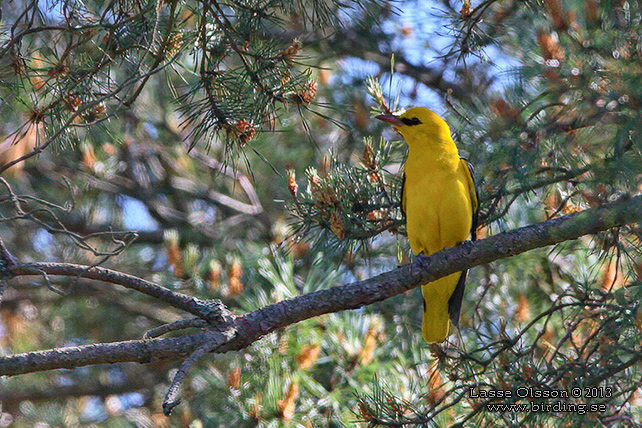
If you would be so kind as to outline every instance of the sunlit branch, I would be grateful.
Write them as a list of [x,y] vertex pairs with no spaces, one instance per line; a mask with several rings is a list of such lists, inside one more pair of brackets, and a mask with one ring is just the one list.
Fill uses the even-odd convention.
[[[611,205],[585,211],[516,229],[474,242],[466,242],[459,246],[436,253],[422,261],[422,266],[415,263],[401,267],[366,280],[322,290],[279,302],[238,317],[226,315],[224,308],[218,311],[218,319],[212,324],[216,331],[235,332],[225,343],[218,342],[214,353],[242,349],[269,333],[292,324],[324,314],[357,308],[378,302],[449,274],[523,253],[530,250],[574,239],[642,220],[642,196],[636,196]],[[19,354],[0,358],[0,375],[13,375],[62,368],[127,361],[145,363],[158,359],[177,358],[191,354],[209,341],[207,332],[182,337],[90,345]],[[175,293],[147,281],[109,269],[52,263],[9,264],[8,273],[13,277],[39,274],[78,276],[124,285],[201,316],[211,309],[210,302]]]

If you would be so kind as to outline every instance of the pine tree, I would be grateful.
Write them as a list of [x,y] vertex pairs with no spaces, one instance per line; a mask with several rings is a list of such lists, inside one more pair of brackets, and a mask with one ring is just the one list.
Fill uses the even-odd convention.
[[[0,145],[0,265],[5,358],[0,359],[0,374],[10,375],[0,390],[3,406],[0,424],[20,427],[97,425],[142,426],[560,426],[637,426],[641,331],[639,310],[641,133],[640,2],[631,0],[457,1],[412,2],[360,1],[117,1],[17,1],[0,5]],[[395,111],[421,104],[440,112],[451,126],[458,147],[475,166],[481,201],[480,238],[498,239],[454,250],[462,260],[469,249],[486,258],[470,271],[459,333],[441,345],[424,345],[420,332],[421,298],[409,282],[428,273],[414,270],[399,202],[405,146],[371,119],[372,113]],[[567,391],[568,399],[525,397],[528,391]],[[514,256],[527,241],[557,243]],[[494,405],[526,405],[529,411],[492,409]],[[483,391],[501,391],[510,398],[483,398]],[[446,258],[430,266],[449,268]]]

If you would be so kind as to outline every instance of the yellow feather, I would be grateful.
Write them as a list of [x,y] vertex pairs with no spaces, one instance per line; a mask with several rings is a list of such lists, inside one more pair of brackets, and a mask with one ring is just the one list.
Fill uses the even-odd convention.
[[[406,216],[408,237],[412,251],[416,254],[430,255],[447,247],[453,247],[467,239],[470,233],[478,203],[471,174],[465,160],[460,158],[448,126],[437,114],[425,108],[413,108],[398,117],[392,116],[379,116],[378,118],[394,125],[404,138],[409,147],[409,152],[405,167],[405,182],[403,192],[402,203]],[[455,290],[461,276],[461,271],[422,286],[422,293],[425,303],[422,325],[423,336],[427,342],[442,342],[449,334],[450,327],[449,301]]]

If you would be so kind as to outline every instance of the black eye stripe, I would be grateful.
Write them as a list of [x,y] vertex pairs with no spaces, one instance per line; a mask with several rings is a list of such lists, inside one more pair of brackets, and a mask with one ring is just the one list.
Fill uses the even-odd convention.
[[401,119],[404,124],[408,126],[410,126],[417,125],[422,123],[417,117],[413,117],[412,119],[407,118],[403,118]]

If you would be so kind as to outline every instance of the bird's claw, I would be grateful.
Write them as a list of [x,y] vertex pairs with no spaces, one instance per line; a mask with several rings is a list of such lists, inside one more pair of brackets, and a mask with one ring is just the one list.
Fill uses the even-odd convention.
[[424,255],[423,252],[416,255],[415,259],[415,263],[420,267],[423,269],[425,269],[429,267],[429,256]]

